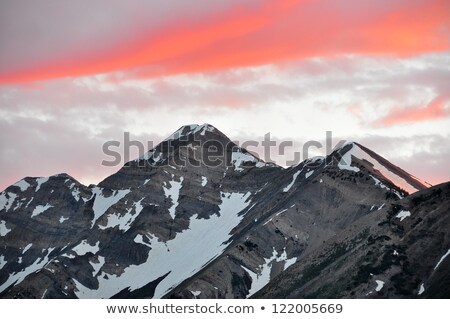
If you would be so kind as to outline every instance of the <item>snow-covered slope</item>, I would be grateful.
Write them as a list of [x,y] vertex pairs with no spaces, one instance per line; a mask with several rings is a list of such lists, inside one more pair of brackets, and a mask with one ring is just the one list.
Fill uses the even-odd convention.
[[163,241],[149,232],[135,235],[134,242],[150,248],[147,259],[144,263],[137,265],[131,265],[125,268],[122,274],[112,276],[104,272],[98,275],[99,285],[98,289],[90,289],[77,282],[75,295],[80,298],[109,298],[125,289],[131,292],[150,282],[163,278],[158,285],[154,294],[154,298],[160,298],[183,281],[194,275],[216,257],[221,254],[227,246],[231,230],[238,225],[244,215],[239,215],[249,204],[250,193],[243,194],[237,193],[222,193],[222,202],[219,206],[219,215],[212,216],[208,219],[199,219],[197,215],[193,215],[189,221],[189,228],[177,234],[175,238],[168,241]]

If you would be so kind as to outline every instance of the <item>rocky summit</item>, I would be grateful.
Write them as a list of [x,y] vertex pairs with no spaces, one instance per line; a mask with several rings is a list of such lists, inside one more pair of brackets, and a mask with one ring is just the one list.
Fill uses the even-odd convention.
[[47,177],[26,177],[0,193],[0,297],[5,298],[450,298],[450,183],[430,186],[358,143],[345,143],[326,157],[315,157],[287,169],[265,162],[232,142],[215,127],[205,124],[183,126],[144,156],[126,164],[117,172],[96,185],[84,186],[66,173]]

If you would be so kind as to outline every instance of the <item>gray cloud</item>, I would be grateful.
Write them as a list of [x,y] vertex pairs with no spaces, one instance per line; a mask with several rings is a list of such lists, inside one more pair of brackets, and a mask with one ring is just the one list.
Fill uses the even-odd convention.
[[[409,173],[429,182],[435,184],[450,181],[450,168],[447,163],[450,157],[450,146],[448,142],[450,135],[447,131],[446,135],[429,134],[421,135],[417,135],[411,134],[411,137],[377,136],[363,137],[359,139],[360,143],[372,149]],[[406,156],[403,150],[408,149]]]
[[[109,117],[105,112],[105,121],[110,122],[108,127],[99,127],[99,132],[93,132],[84,128],[81,123],[89,120],[89,115],[74,117],[68,114],[48,121],[43,121],[36,118],[22,117],[11,120],[0,119],[1,132],[0,137],[0,143],[2,150],[0,154],[0,173],[2,177],[0,184],[1,190],[26,176],[47,176],[64,172],[84,182],[98,182],[119,169],[124,163],[123,135],[124,131],[118,118]],[[101,165],[103,160],[111,160],[111,158],[105,155],[102,150],[102,145],[109,140],[121,141],[121,146],[113,149],[121,154],[123,160],[119,166],[110,167]],[[159,141],[163,138],[155,134],[138,135],[132,133],[130,139],[140,141],[144,146],[149,141]],[[131,154],[130,159],[140,156],[136,147],[130,148]]]
[[[171,24],[193,22],[205,16],[210,16],[236,5],[252,7],[258,4],[258,0],[248,0],[244,2],[236,0],[229,0],[225,2],[202,0],[171,0],[159,1],[137,0],[92,0],[88,1],[48,0],[30,1],[26,0],[0,1],[0,37],[2,41],[2,55],[0,61],[0,73],[26,70],[34,67],[38,64],[48,67],[64,61],[60,59],[70,56],[79,62],[106,53],[110,55],[134,37],[138,37],[144,33],[152,36],[154,32]],[[194,11],[193,8],[202,8]]]

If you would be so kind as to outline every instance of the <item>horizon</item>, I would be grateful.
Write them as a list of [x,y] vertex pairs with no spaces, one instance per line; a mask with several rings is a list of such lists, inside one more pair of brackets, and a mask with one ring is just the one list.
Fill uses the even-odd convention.
[[[51,0],[30,3],[20,0],[0,3],[0,37],[2,41],[2,56],[0,60],[0,140],[1,191],[27,176],[49,176],[65,172],[84,184],[96,184],[120,168],[100,165],[105,156],[101,148],[108,140],[123,141],[124,132],[129,132],[132,140],[160,142],[185,123],[211,123],[233,141],[262,140],[267,132],[275,142],[293,141],[294,145],[302,145],[309,141],[325,142],[327,130],[333,133],[333,141],[350,140],[358,142],[414,176],[435,185],[449,181],[450,135],[450,2],[443,0],[350,1],[255,0],[220,3],[203,0],[190,1],[172,0],[163,3],[138,0],[126,1],[55,2]],[[277,160],[286,162],[292,154],[287,153]]]
[[[292,149],[287,153],[283,144],[290,143],[291,147],[294,148],[294,141],[282,141],[272,140],[268,132],[262,141],[251,140],[239,141],[229,139],[229,142],[235,144],[240,149],[247,151],[257,159],[269,164],[274,164],[283,169],[287,169],[296,167],[309,160],[316,158],[326,159],[336,151],[350,144],[366,147],[356,141],[333,139],[332,132],[327,132],[327,136],[323,143],[316,141],[308,141],[304,144],[310,144],[301,152],[296,149]],[[145,149],[145,144],[141,141],[129,139],[128,132],[124,132],[123,148],[120,141],[108,141],[103,144],[103,155],[113,157],[120,160],[112,165],[104,158],[101,165],[107,167],[113,167],[114,171],[111,175],[105,176],[99,181],[86,183],[64,172],[60,172],[49,176],[26,176],[0,190],[3,192],[7,188],[27,178],[44,178],[62,175],[69,175],[81,184],[85,186],[96,186],[102,181],[108,177],[116,173],[131,162],[140,160],[157,148],[160,144],[170,142],[170,140],[183,140],[184,135],[176,134],[183,129],[189,127],[191,132],[197,131],[198,127],[205,127],[209,126],[223,134],[228,138],[220,129],[209,123],[201,124],[184,124],[164,139],[154,144],[153,141],[147,141],[147,145],[154,145],[152,148]],[[428,188],[441,184],[432,184],[409,172],[405,172]],[[122,151],[113,151],[107,147],[108,152],[105,151],[105,145],[110,142],[119,142],[119,145],[114,145]],[[278,153],[269,153],[271,149],[278,146]],[[247,144],[258,148],[251,150],[244,146]],[[395,165],[374,150],[372,150],[391,164]],[[311,157],[308,155],[312,146],[313,150]],[[272,155],[276,157],[278,161],[272,159]],[[317,151],[324,148],[325,152]],[[163,166],[169,166],[172,164],[168,163]],[[138,151],[142,147],[144,152]],[[263,150],[264,155],[261,155],[261,150]],[[291,159],[287,160],[289,154]],[[212,138],[207,141],[214,141]],[[127,154],[131,158],[126,158]],[[269,155],[269,160],[265,157]],[[202,163],[206,165],[204,161]]]

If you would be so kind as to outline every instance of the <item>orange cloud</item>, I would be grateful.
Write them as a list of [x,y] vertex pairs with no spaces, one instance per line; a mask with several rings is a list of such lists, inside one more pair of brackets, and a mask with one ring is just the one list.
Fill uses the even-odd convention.
[[51,52],[47,62],[36,62],[32,67],[12,69],[7,72],[0,71],[0,83],[23,82],[122,71],[126,76],[148,77],[215,70],[237,67],[252,66],[317,56],[332,56],[342,54],[386,54],[400,56],[450,50],[450,2],[443,0],[409,0],[368,2],[363,5],[347,0],[324,0],[320,1],[298,0],[266,0],[256,7],[235,6],[222,13],[195,22],[181,21],[153,30],[144,29],[132,32],[128,37],[113,39],[109,50],[100,49],[97,43],[86,43],[83,53],[72,56]]
[[429,104],[424,107],[422,106],[411,108],[404,109],[399,111],[395,111],[388,115],[380,121],[378,123],[379,125],[384,126],[389,126],[398,124],[416,122],[420,122],[430,120],[436,120],[445,118],[450,117],[450,107],[445,107],[450,104],[450,100],[443,96],[438,96],[432,100]]

